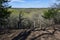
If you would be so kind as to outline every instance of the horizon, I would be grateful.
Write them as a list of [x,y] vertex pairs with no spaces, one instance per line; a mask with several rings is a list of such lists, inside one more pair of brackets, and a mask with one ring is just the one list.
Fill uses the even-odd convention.
[[[26,9],[34,9],[34,8],[26,8]],[[39,8],[39,9],[46,9],[46,8]],[[11,7],[12,9],[15,9],[15,8],[13,8]],[[21,8],[21,9],[25,9],[25,8]],[[16,8],[17,10],[18,8]],[[35,8],[38,9],[38,8]],[[20,8],[19,8],[20,9]]]

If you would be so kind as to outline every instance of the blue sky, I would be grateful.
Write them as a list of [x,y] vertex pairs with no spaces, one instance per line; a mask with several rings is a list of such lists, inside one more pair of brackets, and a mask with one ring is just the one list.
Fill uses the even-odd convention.
[[14,8],[46,8],[51,6],[51,4],[52,6],[54,2],[55,4],[56,0],[11,0],[11,2],[9,2],[9,6],[10,5]]

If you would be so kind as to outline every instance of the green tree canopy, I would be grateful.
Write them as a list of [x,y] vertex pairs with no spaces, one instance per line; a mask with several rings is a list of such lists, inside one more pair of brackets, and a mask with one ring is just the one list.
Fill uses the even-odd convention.
[[10,8],[10,6],[8,6],[8,2],[10,1],[7,0],[0,0],[0,18],[6,18],[10,15],[10,11],[9,13],[8,8]]
[[45,19],[49,19],[53,18],[57,15],[58,9],[50,8],[52,9],[47,9],[49,10],[44,12],[43,16]]
[[0,0],[0,26],[3,25],[7,24],[6,23],[6,22],[5,18],[6,20],[10,15],[11,12],[7,9],[9,8],[12,7],[8,5],[9,0]]

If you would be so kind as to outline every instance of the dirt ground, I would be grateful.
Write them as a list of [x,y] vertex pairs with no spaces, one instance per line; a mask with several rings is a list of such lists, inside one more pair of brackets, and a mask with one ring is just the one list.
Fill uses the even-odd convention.
[[[18,30],[10,30],[13,31],[9,34],[6,34],[0,35],[0,40],[60,40],[60,32],[58,31],[56,31],[54,35],[52,35],[46,34],[41,36],[41,34],[46,33],[48,32],[44,31],[36,31],[26,32],[25,29],[22,29]],[[51,30],[48,31],[53,32]],[[28,33],[29,33],[29,34],[28,35]]]

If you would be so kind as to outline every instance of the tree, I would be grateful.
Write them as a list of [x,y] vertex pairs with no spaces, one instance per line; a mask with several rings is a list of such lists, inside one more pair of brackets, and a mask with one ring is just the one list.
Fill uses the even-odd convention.
[[8,23],[6,22],[8,17],[9,17],[11,12],[7,10],[9,9],[8,8],[12,7],[8,5],[9,0],[0,0],[0,26],[4,26]]
[[21,11],[20,10],[19,17],[18,25],[18,29],[21,28],[22,28],[22,22],[25,18],[23,16],[24,13]]
[[48,9],[48,11],[44,12],[44,15],[42,16],[43,18],[51,20],[52,19],[53,20],[55,24],[59,22],[57,22],[57,18],[58,16],[56,15],[60,15],[58,13],[59,10],[54,8],[50,8],[52,9]]

